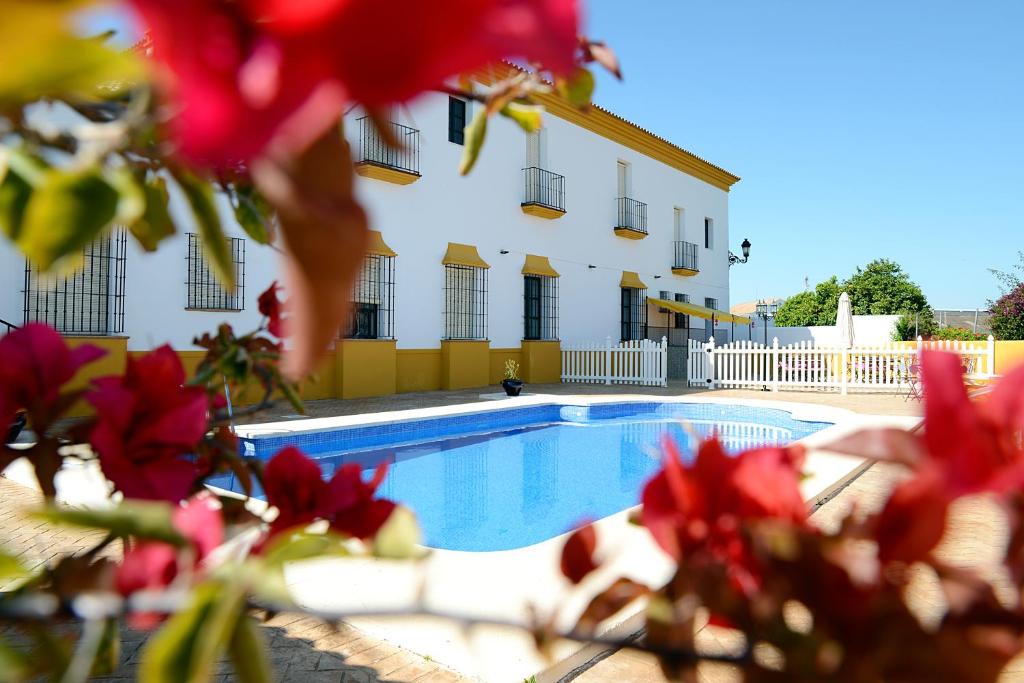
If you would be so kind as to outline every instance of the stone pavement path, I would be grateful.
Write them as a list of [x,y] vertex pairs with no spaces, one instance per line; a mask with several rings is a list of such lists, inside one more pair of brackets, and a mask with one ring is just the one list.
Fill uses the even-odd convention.
[[[468,679],[423,657],[370,636],[344,623],[336,627],[303,615],[283,613],[275,616],[263,625],[263,635],[267,642],[275,680],[299,683],[375,683],[379,682],[458,683]],[[71,528],[58,527],[27,517],[24,511],[39,505],[41,499],[38,492],[0,477],[0,543],[6,552],[14,553],[27,566],[36,567],[69,552],[80,552],[90,547],[102,538],[102,534]],[[134,681],[147,633],[127,629],[123,632],[121,667],[111,676],[96,681]],[[0,634],[9,645],[27,647],[28,642],[11,627],[0,627]],[[219,683],[233,680],[230,662],[219,662],[215,680]]]

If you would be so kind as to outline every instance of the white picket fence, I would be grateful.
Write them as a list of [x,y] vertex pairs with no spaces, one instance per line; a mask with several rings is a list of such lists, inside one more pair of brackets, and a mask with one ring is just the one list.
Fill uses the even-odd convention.
[[635,384],[647,386],[667,386],[667,339],[663,337],[660,343],[650,340],[629,341],[615,344],[608,337],[604,343],[581,344],[573,346],[563,346],[561,351],[562,369],[561,382],[601,383],[606,384]]
[[779,387],[837,389],[844,394],[851,390],[884,391],[901,391],[909,387],[915,372],[920,349],[936,349],[960,354],[969,380],[980,380],[994,376],[994,339],[990,337],[984,342],[944,341],[924,342],[919,339],[915,347],[893,343],[884,346],[843,348],[835,346],[817,346],[812,342],[806,341],[780,347],[776,338],[770,347],[751,341],[739,341],[717,347],[713,339],[705,344],[691,340],[688,349],[688,381],[691,386],[738,388],[742,387],[765,388],[777,391]]

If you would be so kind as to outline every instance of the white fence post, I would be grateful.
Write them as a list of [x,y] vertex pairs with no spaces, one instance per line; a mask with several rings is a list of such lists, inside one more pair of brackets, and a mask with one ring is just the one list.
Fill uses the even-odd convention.
[[612,384],[612,355],[613,349],[611,339],[610,337],[606,337],[605,356],[605,368],[604,377],[606,386]]
[[994,336],[989,335],[987,339],[986,359],[987,357],[986,374],[989,378],[995,376],[994,352],[995,348],[994,343]]
[[667,336],[662,337],[660,354],[661,358],[661,386],[667,387],[668,363],[667,346]]
[[848,391],[848,375],[847,371],[849,354],[849,350],[844,346],[842,350],[839,370],[840,374],[840,386],[842,395],[847,395]]
[[779,392],[779,371],[780,367],[779,360],[779,341],[777,337],[774,337],[770,355],[772,370],[771,368],[772,388],[772,392]]
[[715,355],[715,339],[713,335],[705,347],[707,355],[707,385],[711,388],[716,388]]

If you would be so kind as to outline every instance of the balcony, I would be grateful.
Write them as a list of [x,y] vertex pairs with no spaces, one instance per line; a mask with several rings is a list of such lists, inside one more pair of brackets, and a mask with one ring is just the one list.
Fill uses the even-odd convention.
[[386,128],[387,135],[380,132],[369,117],[358,118],[359,128],[358,148],[355,163],[356,173],[361,176],[401,185],[411,184],[420,178],[419,165],[419,130],[390,121],[383,124]]
[[616,235],[635,240],[644,238],[648,235],[647,224],[647,204],[628,197],[620,197],[616,200],[617,210],[617,217],[614,229]]
[[693,276],[699,273],[698,251],[698,244],[683,241],[675,241],[673,244],[673,257],[672,270],[673,274],[684,276]]
[[565,206],[564,176],[556,174],[538,167],[523,168],[525,184],[524,199],[520,207],[525,214],[548,219],[557,219],[566,213]]

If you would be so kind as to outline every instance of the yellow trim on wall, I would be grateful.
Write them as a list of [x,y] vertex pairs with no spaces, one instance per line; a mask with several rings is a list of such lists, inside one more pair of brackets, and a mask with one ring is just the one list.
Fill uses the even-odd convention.
[[612,229],[617,236],[633,240],[640,240],[647,237],[648,233],[630,228],[626,227],[616,227]]
[[558,383],[561,379],[561,358],[559,341],[540,341],[522,340],[521,345],[522,369],[522,378],[527,384]]
[[1024,365],[1024,341],[994,341],[994,372],[1000,375],[1004,375],[1020,365]]
[[[597,105],[593,105],[582,111],[571,105],[554,92],[532,96],[534,100],[545,107],[546,111],[551,114],[656,160],[727,192],[740,178],[655,134]],[[486,85],[522,71],[509,63],[499,63],[477,71],[474,75],[475,79]]]
[[369,162],[359,162],[355,164],[355,172],[360,176],[400,185],[409,185],[422,177],[418,174],[398,169]]
[[638,275],[636,272],[628,271],[623,271],[619,286],[622,288],[641,289],[647,289],[647,286],[640,280]]
[[396,344],[395,340],[355,339],[346,339],[335,342],[335,395],[342,399],[390,395],[397,392],[397,363]]
[[382,234],[378,231],[371,230],[369,233],[367,254],[389,257],[394,257],[398,255],[384,242]]
[[524,214],[546,219],[556,219],[564,216],[567,211],[540,204],[522,203],[520,208]]
[[681,268],[672,268],[672,274],[686,277],[698,275],[699,271],[695,269]]
[[561,276],[551,265],[548,257],[529,254],[527,253],[521,273],[525,275],[533,275],[556,278]]
[[[115,337],[107,336],[85,337],[65,337],[66,344],[72,349],[85,344],[90,344],[104,349],[107,353],[98,359],[82,367],[70,380],[65,390],[79,390],[87,388],[93,379],[104,376],[124,374],[128,356],[127,345],[128,337]],[[77,400],[68,411],[67,416],[72,417],[80,417],[94,414],[91,406],[83,400]]]
[[441,381],[441,349],[398,349],[396,356],[396,389],[398,393],[429,391],[440,390],[442,386]]
[[442,262],[444,265],[457,265],[487,269],[491,266],[481,258],[475,246],[449,242],[447,250]]
[[486,386],[490,380],[490,366],[489,341],[443,340],[441,344],[441,389],[459,389]]

